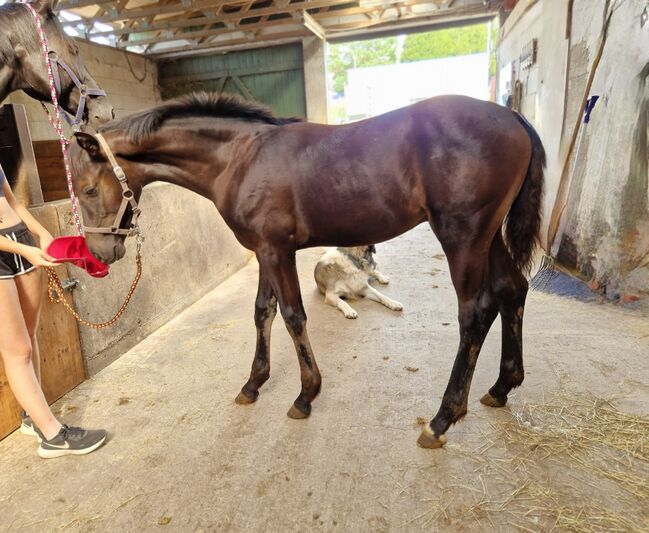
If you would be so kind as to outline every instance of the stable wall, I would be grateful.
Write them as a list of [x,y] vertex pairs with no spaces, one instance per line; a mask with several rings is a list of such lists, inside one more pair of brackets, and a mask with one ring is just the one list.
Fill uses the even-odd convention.
[[[645,0],[618,2],[610,24],[606,46],[589,95],[599,95],[600,99],[591,115],[591,122],[582,132],[582,139],[575,148],[568,166],[568,204],[562,216],[563,229],[558,255],[560,263],[578,273],[610,298],[628,300],[649,292],[649,190],[647,133],[649,56],[649,23],[642,24],[642,12],[648,7]],[[544,245],[549,215],[553,207],[566,153],[574,128],[589,74],[597,53],[607,1],[603,0],[573,0],[572,17],[568,17],[568,1],[552,0],[525,1],[521,0],[503,26],[499,52],[499,68],[511,61],[514,66],[514,78],[522,82],[521,110],[537,127],[548,152],[543,232]],[[533,38],[538,38],[538,62],[530,69],[524,70],[517,66],[522,47]]]
[[[503,25],[498,49],[498,65],[499,69],[511,63],[513,69],[513,79],[522,81],[521,113],[534,124],[545,146],[547,159],[546,186],[544,208],[544,221],[541,234],[544,243],[547,230],[547,221],[553,205],[559,182],[562,154],[565,147],[562,143],[565,103],[566,73],[569,41],[566,36],[566,30],[568,11],[568,2],[561,0],[540,0],[534,3],[526,0],[521,0]],[[523,49],[532,39],[537,39],[537,60],[529,69],[522,69],[519,58]]]
[[227,53],[213,53],[163,60],[159,63],[159,84],[164,98],[169,98],[195,91],[207,91],[233,93],[250,100],[255,100],[268,106],[279,116],[298,116],[305,117],[307,113],[307,103],[305,93],[305,77],[303,51],[301,43],[291,43],[285,45],[255,49],[235,51]]
[[[146,239],[142,248],[143,268],[142,278],[129,307],[117,324],[108,329],[97,331],[79,325],[81,348],[88,374],[95,374],[204,295],[247,263],[252,254],[239,244],[218,213],[213,203],[191,192],[173,185],[158,183],[145,187],[141,200],[142,214],[140,223]],[[80,283],[73,291],[74,304],[80,315],[90,321],[101,322],[111,318],[124,300],[135,274],[135,241],[131,237],[127,241],[128,254],[112,267],[109,277],[95,280],[76,267],[70,267],[70,275]],[[61,234],[76,234],[70,213],[70,200],[47,203],[37,210],[41,215],[48,214],[58,219]],[[251,313],[255,304],[251,301]]]

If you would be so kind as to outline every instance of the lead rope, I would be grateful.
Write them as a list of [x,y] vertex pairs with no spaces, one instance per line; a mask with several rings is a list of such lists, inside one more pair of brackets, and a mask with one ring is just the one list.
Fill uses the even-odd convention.
[[128,292],[124,302],[113,318],[105,322],[95,323],[88,321],[81,317],[67,300],[64,295],[64,291],[59,278],[54,269],[49,267],[46,270],[48,277],[48,295],[51,302],[56,303],[62,303],[68,312],[80,323],[87,327],[97,330],[101,330],[110,327],[117,322],[126,310],[136,289],[142,273],[141,253],[136,254],[136,261],[137,269],[135,277]]
[[[47,70],[51,97],[55,112],[55,118],[52,117],[48,109],[42,104],[46,112],[49,121],[59,137],[65,168],[69,195],[71,200],[73,217],[78,234],[83,237],[83,231],[76,198],[73,187],[71,169],[68,154],[68,146],[70,141],[64,135],[56,88],[50,60],[46,35],[43,29],[40,17],[33,7],[26,0],[22,0],[22,4],[32,13],[37,27],[42,51]],[[142,239],[138,234],[136,253],[136,274],[124,302],[113,318],[105,322],[95,323],[83,319],[65,297],[61,281],[53,267],[45,267],[48,278],[48,298],[53,303],[62,303],[66,310],[80,323],[90,328],[98,330],[105,329],[116,323],[126,310],[129,304],[141,277],[142,271],[141,251]]]

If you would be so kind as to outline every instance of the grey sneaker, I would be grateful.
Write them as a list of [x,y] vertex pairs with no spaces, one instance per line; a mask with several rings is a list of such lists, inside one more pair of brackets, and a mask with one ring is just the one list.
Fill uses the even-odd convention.
[[53,458],[68,455],[80,455],[87,454],[97,449],[105,442],[107,435],[106,431],[102,430],[87,430],[76,427],[69,427],[64,424],[58,434],[50,440],[42,440],[38,449],[38,455],[42,458]]
[[37,436],[39,443],[42,441],[43,437],[41,433],[38,429],[29,415],[25,411],[21,411],[21,421],[20,432],[25,435],[32,436]]

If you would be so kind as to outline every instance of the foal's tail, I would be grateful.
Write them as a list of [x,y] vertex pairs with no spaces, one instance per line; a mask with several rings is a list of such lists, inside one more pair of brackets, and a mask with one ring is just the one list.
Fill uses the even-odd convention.
[[539,241],[539,232],[541,221],[541,212],[544,184],[544,171],[546,164],[546,154],[541,140],[535,129],[522,115],[515,113],[516,117],[528,133],[532,146],[531,156],[527,173],[525,179],[518,195],[511,206],[505,222],[505,236],[506,242],[515,264],[521,271],[528,273],[531,266],[533,253]]

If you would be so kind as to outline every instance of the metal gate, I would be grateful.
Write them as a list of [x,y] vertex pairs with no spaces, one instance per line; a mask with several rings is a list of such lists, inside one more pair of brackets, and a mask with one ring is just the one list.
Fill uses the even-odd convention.
[[224,54],[175,59],[159,63],[159,83],[163,97],[168,98],[196,91],[207,91],[235,93],[267,105],[279,116],[306,116],[306,105],[302,47],[301,43],[274,47],[234,52]]

